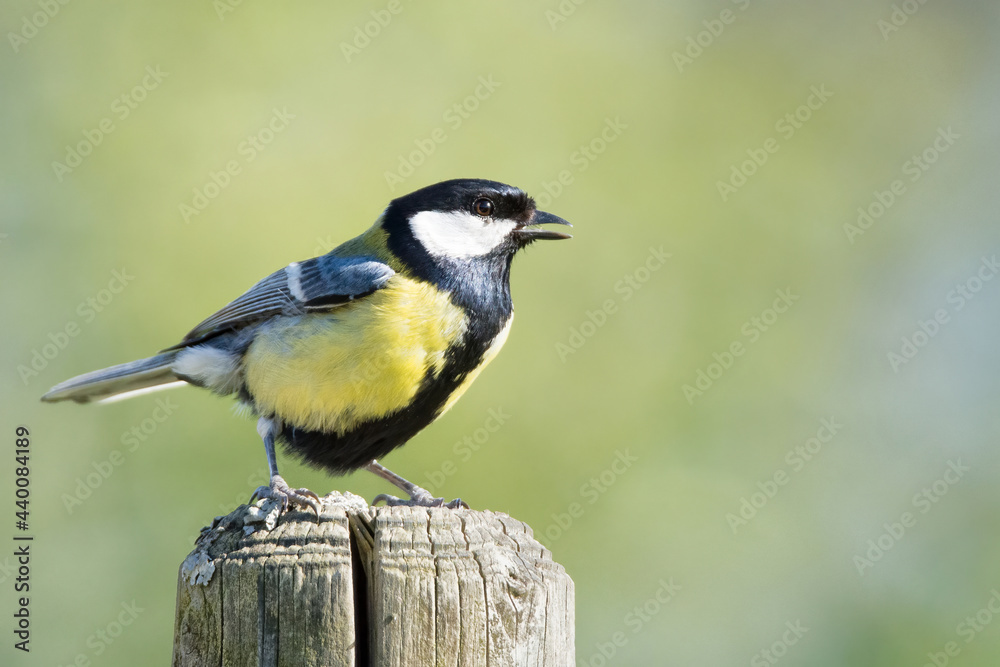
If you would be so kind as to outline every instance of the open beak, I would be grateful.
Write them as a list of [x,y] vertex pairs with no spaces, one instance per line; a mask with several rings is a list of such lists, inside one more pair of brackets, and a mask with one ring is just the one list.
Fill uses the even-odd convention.
[[516,228],[513,233],[517,236],[526,241],[530,241],[544,239],[553,240],[568,239],[573,237],[571,235],[560,232],[538,228],[538,225],[549,224],[558,224],[568,226],[573,226],[569,222],[555,215],[545,212],[536,210],[527,226]]

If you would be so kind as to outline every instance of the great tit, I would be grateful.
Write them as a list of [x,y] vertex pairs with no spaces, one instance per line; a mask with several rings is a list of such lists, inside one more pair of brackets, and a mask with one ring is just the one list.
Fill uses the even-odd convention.
[[267,277],[194,328],[181,342],[152,357],[92,372],[57,384],[41,400],[105,401],[187,383],[224,395],[234,395],[258,419],[257,430],[264,442],[271,483],[254,491],[254,498],[275,498],[287,509],[290,502],[319,512],[318,496],[307,489],[291,489],[277,471],[275,440],[310,464],[340,475],[364,467],[408,493],[408,501],[382,494],[374,502],[455,507],[465,504],[459,499],[446,503],[376,462],[448,411],[505,343],[513,316],[508,274],[514,254],[535,240],[571,238],[567,234],[538,227],[550,223],[569,225],[564,219],[536,209],[534,200],[518,188],[489,180],[461,179],[438,183],[393,200],[369,230],[322,256],[292,263]]

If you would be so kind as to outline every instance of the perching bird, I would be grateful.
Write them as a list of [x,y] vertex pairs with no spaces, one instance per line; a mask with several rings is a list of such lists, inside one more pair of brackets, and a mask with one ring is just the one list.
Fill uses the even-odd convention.
[[[570,224],[557,216],[536,210],[534,200],[518,188],[489,180],[464,179],[441,182],[393,200],[369,230],[322,256],[289,265],[267,277],[193,329],[181,342],[152,357],[81,375],[53,387],[41,400],[52,402],[69,399],[83,403],[189,383],[223,395],[234,394],[258,419],[257,429],[265,444],[271,486],[257,488],[253,497],[278,499],[286,509],[290,502],[319,511],[318,496],[306,489],[291,489],[278,473],[274,444],[276,439],[307,462],[338,475],[364,467],[407,492],[409,501],[381,494],[389,504],[444,505],[443,501],[378,464],[377,459],[399,447],[448,410],[497,353],[507,338],[513,314],[509,283],[510,264],[516,252],[535,240],[571,238],[566,234],[537,227],[545,223]],[[446,506],[463,505],[458,499]]]

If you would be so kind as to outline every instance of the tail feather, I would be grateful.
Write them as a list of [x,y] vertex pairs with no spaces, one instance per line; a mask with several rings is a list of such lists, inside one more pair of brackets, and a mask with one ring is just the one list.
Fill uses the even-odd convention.
[[47,402],[71,400],[81,403],[96,401],[139,390],[147,389],[180,381],[172,369],[172,364],[179,352],[171,351],[145,359],[131,362],[84,374],[58,384],[43,396],[41,400]]

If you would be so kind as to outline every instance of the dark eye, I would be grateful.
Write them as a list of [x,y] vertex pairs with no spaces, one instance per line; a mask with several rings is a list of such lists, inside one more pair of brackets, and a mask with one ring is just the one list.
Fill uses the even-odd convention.
[[473,209],[476,214],[482,217],[488,217],[492,215],[493,211],[493,202],[486,198],[478,198],[473,205]]

